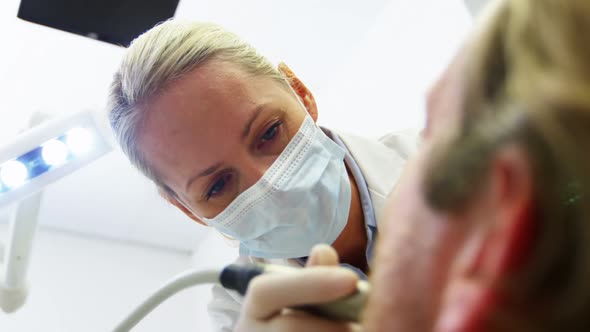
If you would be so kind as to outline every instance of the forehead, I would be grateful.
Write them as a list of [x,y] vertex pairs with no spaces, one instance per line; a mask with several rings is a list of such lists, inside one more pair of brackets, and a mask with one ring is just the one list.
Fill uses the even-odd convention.
[[230,105],[251,101],[258,93],[252,86],[271,82],[269,78],[251,75],[235,64],[213,59],[202,64],[179,79],[168,84],[164,90],[145,104],[149,116],[158,116],[158,109],[166,109],[170,112],[196,111],[197,109],[204,110],[212,108],[218,109]]
[[425,131],[426,138],[436,135],[442,131],[452,130],[455,126],[459,124],[463,110],[463,102],[465,95],[465,59],[466,49],[464,46],[457,54],[438,79],[431,88],[427,96],[427,121]]

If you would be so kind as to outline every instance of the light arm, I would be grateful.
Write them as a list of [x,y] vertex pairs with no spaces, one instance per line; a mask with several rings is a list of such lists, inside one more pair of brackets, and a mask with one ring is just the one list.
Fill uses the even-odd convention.
[[8,234],[2,262],[0,277],[0,308],[5,312],[10,313],[15,311],[23,305],[28,295],[28,291],[27,272],[31,255],[33,239],[36,232],[38,221],[38,214],[42,193],[38,192],[24,199],[16,205],[10,217]]

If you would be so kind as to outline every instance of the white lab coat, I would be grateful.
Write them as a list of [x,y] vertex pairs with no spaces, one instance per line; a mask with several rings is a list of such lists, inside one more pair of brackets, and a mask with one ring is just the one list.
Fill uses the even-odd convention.
[[[382,213],[387,198],[392,191],[401,174],[408,157],[416,150],[418,143],[418,134],[410,132],[397,132],[385,136],[378,140],[364,138],[348,134],[337,133],[358,165],[366,181],[379,228]],[[227,290],[220,286],[214,285],[212,291],[212,299],[208,305],[208,309],[215,331],[228,332],[232,331],[238,319],[242,302],[242,296],[232,290]],[[292,259],[263,259],[247,256],[241,256],[235,261],[239,263],[256,262],[285,265],[300,267],[299,263]]]

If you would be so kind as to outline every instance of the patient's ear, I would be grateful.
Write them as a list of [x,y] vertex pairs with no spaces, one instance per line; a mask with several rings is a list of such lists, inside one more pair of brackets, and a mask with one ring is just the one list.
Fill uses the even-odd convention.
[[526,155],[516,144],[501,148],[492,161],[487,180],[470,205],[464,221],[469,224],[465,239],[451,265],[449,279],[441,301],[435,331],[485,331],[492,314],[504,305],[502,300],[510,296],[501,290],[498,285],[523,266],[529,258],[534,234],[532,169]]
[[162,197],[170,203],[179,209],[186,215],[193,220],[202,225],[209,226],[205,223],[198,217],[188,209],[172,195],[168,193],[163,189],[160,188],[158,191],[161,197]]

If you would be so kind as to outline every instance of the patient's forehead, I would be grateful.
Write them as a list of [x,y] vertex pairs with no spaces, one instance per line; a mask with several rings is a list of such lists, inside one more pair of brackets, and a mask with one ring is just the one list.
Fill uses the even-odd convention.
[[433,85],[427,95],[427,120],[424,133],[424,138],[428,139],[444,131],[449,131],[455,129],[460,122],[463,109],[463,102],[465,94],[465,46],[457,54],[450,63],[439,78]]

